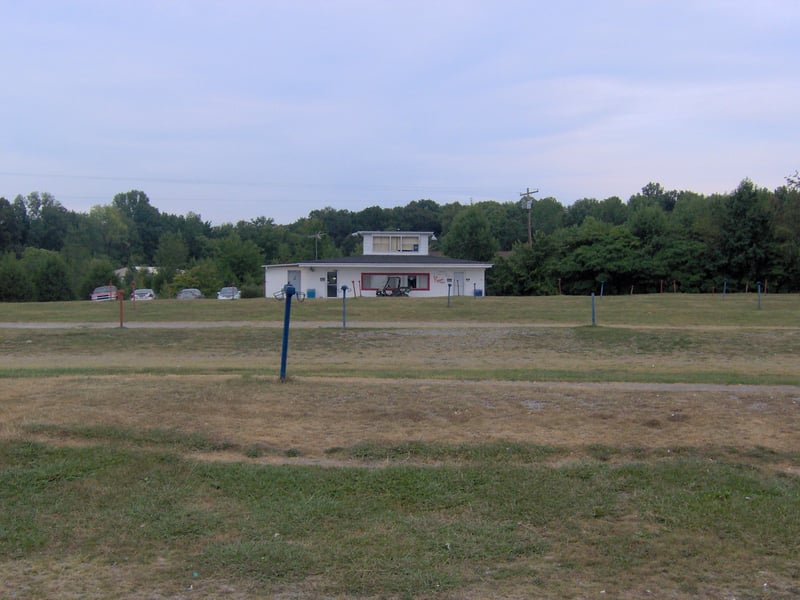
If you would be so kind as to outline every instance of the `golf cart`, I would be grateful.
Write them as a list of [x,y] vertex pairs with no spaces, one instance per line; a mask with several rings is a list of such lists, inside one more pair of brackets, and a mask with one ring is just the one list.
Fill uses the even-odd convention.
[[376,296],[408,296],[412,288],[409,286],[401,286],[401,278],[398,276],[389,276],[383,288],[376,290]]

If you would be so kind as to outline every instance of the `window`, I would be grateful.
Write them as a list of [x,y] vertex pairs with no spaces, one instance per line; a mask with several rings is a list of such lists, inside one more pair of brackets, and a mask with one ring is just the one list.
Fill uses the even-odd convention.
[[400,286],[421,290],[430,290],[429,280],[430,282],[429,273],[390,273],[363,273],[361,280],[361,290],[374,290],[383,289],[390,277],[400,277]]
[[372,241],[373,252],[389,252],[389,242],[390,240],[389,236],[373,236]]
[[403,252],[411,252],[416,250],[418,251],[419,240],[418,236],[403,236],[401,243],[401,248]]
[[419,236],[397,235],[390,235],[373,235],[372,240],[372,252],[377,253],[402,252],[418,252],[420,243]]

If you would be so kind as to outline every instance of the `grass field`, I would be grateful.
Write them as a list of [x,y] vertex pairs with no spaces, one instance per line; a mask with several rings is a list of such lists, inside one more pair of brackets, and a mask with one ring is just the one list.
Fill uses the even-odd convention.
[[796,296],[703,296],[669,295],[595,298],[595,327],[589,298],[454,298],[449,308],[443,299],[348,298],[346,328],[342,327],[342,301],[316,300],[293,304],[287,382],[278,382],[284,304],[271,300],[125,303],[125,327],[121,327],[117,303],[0,304],[0,598],[65,598],[795,598],[800,593],[800,298]]

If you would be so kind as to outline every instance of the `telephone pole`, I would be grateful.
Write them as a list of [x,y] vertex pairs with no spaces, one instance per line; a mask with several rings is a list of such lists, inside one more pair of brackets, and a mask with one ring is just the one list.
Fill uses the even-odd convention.
[[525,199],[527,211],[528,211],[528,242],[529,248],[532,248],[532,235],[531,212],[533,199],[532,196],[533,194],[538,193],[539,189],[530,190],[530,188],[526,188],[526,192],[520,194],[521,197]]

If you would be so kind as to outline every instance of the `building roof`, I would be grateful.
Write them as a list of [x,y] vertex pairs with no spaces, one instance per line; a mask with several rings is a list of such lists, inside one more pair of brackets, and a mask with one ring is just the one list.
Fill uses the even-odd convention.
[[390,230],[383,231],[371,230],[361,230],[353,233],[352,235],[424,235],[430,237],[434,237],[434,231],[412,231]]
[[493,263],[484,262],[438,256],[422,255],[407,253],[386,255],[358,255],[327,259],[321,259],[282,264],[262,265],[266,268],[294,266],[303,267],[321,267],[374,266],[404,266],[413,267],[417,266],[438,267],[474,267],[491,268]]

